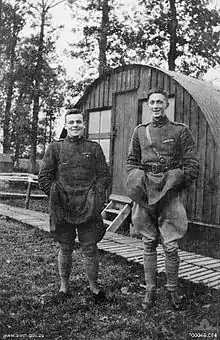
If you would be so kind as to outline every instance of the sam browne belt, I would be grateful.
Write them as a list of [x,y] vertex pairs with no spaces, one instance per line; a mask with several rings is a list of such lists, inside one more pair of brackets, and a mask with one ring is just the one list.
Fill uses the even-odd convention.
[[177,164],[176,166],[160,164],[151,163],[153,164],[145,164],[143,165],[144,171],[149,172],[156,173],[165,172],[172,169],[178,168]]

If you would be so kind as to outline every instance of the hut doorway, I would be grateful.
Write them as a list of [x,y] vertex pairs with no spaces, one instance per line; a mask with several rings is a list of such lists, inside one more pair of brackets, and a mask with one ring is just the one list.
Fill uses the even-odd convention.
[[138,108],[137,91],[129,91],[125,92],[114,94],[113,108],[114,120],[113,124],[114,136],[112,154],[112,193],[122,195],[126,195],[125,189],[126,173],[126,161],[128,152],[128,148],[134,128],[137,124],[137,112]]

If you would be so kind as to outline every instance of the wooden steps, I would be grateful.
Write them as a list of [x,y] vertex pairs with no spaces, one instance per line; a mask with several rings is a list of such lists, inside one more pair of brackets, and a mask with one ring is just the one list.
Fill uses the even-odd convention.
[[107,231],[115,232],[125,221],[127,219],[131,212],[131,205],[132,201],[127,197],[121,195],[117,195],[113,194],[109,197],[110,201],[103,211],[102,210],[102,215],[104,223],[107,225]]
[[[213,289],[220,289],[220,260],[180,250],[179,252],[180,258],[180,264],[179,277],[186,280],[196,283],[201,283]],[[99,249],[122,257],[130,261],[143,265],[143,242],[137,239],[124,236],[113,232],[107,231],[102,241],[98,243]],[[4,204],[0,204],[0,215],[6,216],[10,218],[46,231],[49,231],[49,215],[47,214],[20,208],[10,206]],[[165,272],[165,266],[164,262],[165,258],[162,246],[158,245],[158,255],[157,268],[158,272]]]

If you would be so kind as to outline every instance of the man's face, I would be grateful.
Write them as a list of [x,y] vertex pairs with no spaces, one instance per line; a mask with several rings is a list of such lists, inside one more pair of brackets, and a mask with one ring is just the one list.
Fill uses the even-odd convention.
[[65,127],[67,131],[67,135],[70,137],[80,137],[83,135],[85,128],[85,126],[83,120],[83,115],[81,114],[71,114],[66,116]]
[[159,93],[155,93],[151,94],[148,100],[148,105],[150,109],[152,116],[153,117],[157,118],[158,117],[165,115],[165,111],[169,104],[168,105],[167,99],[163,94]]

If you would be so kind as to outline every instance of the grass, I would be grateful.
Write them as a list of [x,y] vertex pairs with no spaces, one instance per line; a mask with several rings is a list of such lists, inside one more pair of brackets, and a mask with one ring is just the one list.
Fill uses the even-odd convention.
[[[59,303],[55,297],[59,287],[59,280],[57,264],[58,245],[51,239],[48,233],[12,221],[0,216],[0,245],[1,249],[0,258],[1,266],[0,297],[0,339],[21,339],[74,340],[187,340],[189,335],[200,323],[204,319],[208,319],[212,327],[219,327],[219,318],[220,296],[219,291],[212,290],[200,284],[194,284],[181,280],[179,283],[180,293],[186,297],[184,310],[175,312],[171,309],[166,298],[164,286],[166,281],[164,273],[159,273],[158,278],[157,303],[153,309],[145,312],[142,310],[141,303],[144,296],[144,278],[143,267],[138,264],[133,264],[117,256],[100,251],[100,283],[106,291],[108,299],[107,303],[100,305],[95,304],[91,299],[83,267],[83,261],[80,249],[76,248],[73,255],[73,268],[71,276],[70,287],[73,294],[72,298]],[[205,255],[220,258],[219,239],[212,230],[193,229],[190,227],[189,231],[181,242],[181,248],[187,251],[192,251]],[[46,199],[41,201],[30,199],[30,209],[48,213],[48,207]],[[2,199],[1,203],[24,207],[24,199]]]
[[108,302],[102,305],[97,305],[91,300],[86,279],[84,275],[83,262],[80,249],[76,248],[73,255],[73,267],[70,285],[73,295],[71,299],[59,303],[54,297],[59,287],[57,260],[58,245],[51,239],[48,233],[6,219],[2,216],[0,221],[1,237],[1,276],[0,289],[1,295],[0,310],[1,328],[0,332],[2,339],[18,339],[43,338],[49,340],[83,340],[186,340],[189,332],[193,330],[204,318],[208,319],[211,325],[216,328],[219,323],[219,291],[214,291],[202,285],[197,285],[180,280],[180,293],[186,295],[185,310],[176,312],[171,309],[166,298],[164,289],[165,277],[163,273],[158,274],[158,300],[156,306],[151,310],[143,312],[141,305],[144,294],[144,280],[143,269],[140,265],[129,263],[121,258],[100,251],[100,282],[107,294]]

